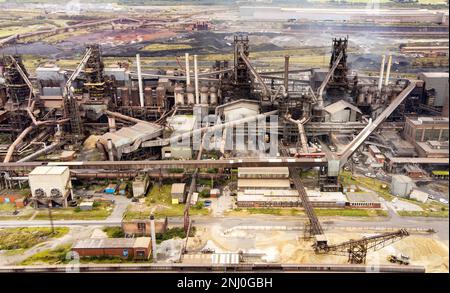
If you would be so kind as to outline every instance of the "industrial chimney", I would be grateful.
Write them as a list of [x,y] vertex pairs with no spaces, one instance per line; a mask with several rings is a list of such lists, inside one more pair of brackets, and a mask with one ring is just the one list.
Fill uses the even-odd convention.
[[152,248],[152,253],[153,259],[155,263],[157,262],[157,258],[156,243],[156,236],[155,227],[154,216],[152,213],[150,216],[150,224]]

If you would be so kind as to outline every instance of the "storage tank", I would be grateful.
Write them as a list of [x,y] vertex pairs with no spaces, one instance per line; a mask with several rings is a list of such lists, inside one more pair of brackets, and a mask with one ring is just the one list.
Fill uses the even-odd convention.
[[194,96],[195,91],[194,87],[192,85],[188,85],[186,89],[187,97],[187,102],[190,106],[191,105],[195,104],[195,94]]
[[122,106],[129,106],[129,94],[128,89],[127,87],[123,87],[121,88],[120,89],[120,95],[122,103]]
[[367,94],[366,99],[366,103],[370,105],[371,103],[372,105],[372,100],[373,96],[372,93],[368,93],[370,94]]
[[217,88],[213,86],[212,87],[211,86],[209,90],[210,92],[210,103],[213,105],[217,105],[218,103],[218,99]]
[[140,106],[140,100],[139,93],[139,89],[135,88],[132,88],[131,91],[131,95],[130,104],[133,106]]
[[145,87],[144,90],[144,102],[145,106],[152,106],[152,88],[150,87]]
[[159,85],[156,89],[156,100],[157,106],[164,106],[165,102],[166,94],[166,88],[163,86]]
[[204,86],[203,85],[200,89],[200,103],[203,104],[208,104],[209,91],[208,87]]
[[174,89],[174,93],[175,103],[177,105],[184,105],[184,87],[183,89],[182,85],[177,84]]
[[391,194],[402,197],[408,197],[411,191],[413,186],[413,182],[412,179],[404,175],[394,175],[392,176],[391,187]]
[[363,93],[360,93],[357,98],[357,104],[363,104],[365,99],[365,97]]

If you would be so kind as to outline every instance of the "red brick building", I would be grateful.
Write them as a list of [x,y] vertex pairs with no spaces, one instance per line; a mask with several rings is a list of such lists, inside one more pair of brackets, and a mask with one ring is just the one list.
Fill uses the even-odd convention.
[[73,246],[71,250],[78,253],[80,257],[119,257],[124,259],[141,260],[148,260],[151,254],[151,238],[147,237],[140,237],[136,238],[122,238],[88,239],[78,240]]

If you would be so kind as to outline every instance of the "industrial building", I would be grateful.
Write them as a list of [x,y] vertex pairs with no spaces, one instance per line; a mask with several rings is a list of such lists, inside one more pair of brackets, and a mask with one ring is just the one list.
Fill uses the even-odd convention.
[[[145,236],[151,236],[151,219],[145,220],[143,219],[139,220],[122,220],[121,227],[125,235],[134,237]],[[162,219],[154,219],[155,229],[155,233],[163,233],[167,231],[168,225],[168,221],[167,217]]]
[[151,241],[150,237],[138,237],[136,238],[113,238],[95,239],[95,238],[79,240],[72,246],[72,251],[76,252],[81,257],[118,257],[123,259],[127,259],[145,261],[149,259],[151,255]]
[[68,200],[72,199],[72,187],[69,168],[61,166],[39,166],[29,173],[28,178],[32,196],[31,200],[34,207],[67,207]]
[[412,179],[404,175],[394,175],[392,176],[391,187],[391,194],[401,197],[408,197],[410,193],[414,186]]
[[352,208],[371,208],[380,209],[381,207],[381,203],[377,195],[373,193],[355,192],[347,192],[346,195],[348,203],[348,206]]
[[171,192],[172,204],[175,204],[182,203],[185,201],[186,189],[186,184],[184,183],[174,183],[171,188]]

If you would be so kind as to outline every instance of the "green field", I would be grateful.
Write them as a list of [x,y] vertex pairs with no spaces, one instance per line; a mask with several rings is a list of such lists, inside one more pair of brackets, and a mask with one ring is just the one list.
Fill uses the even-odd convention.
[[[82,211],[76,208],[58,208],[52,209],[52,216],[53,220],[103,220],[107,218],[111,213],[113,208],[111,204],[105,203],[100,203],[98,206],[94,206],[92,210]],[[40,210],[34,219],[37,220],[49,220],[48,210]]]
[[55,234],[52,234],[51,228],[10,228],[0,229],[0,250],[6,250],[27,249],[35,245],[48,240],[52,238],[58,238],[68,233],[69,228],[63,227],[59,228],[55,228]]
[[[165,184],[161,186],[155,184],[148,194],[145,200],[145,207],[141,207],[130,205],[127,210],[125,214],[124,218],[128,220],[131,219],[146,219],[150,216],[151,210],[153,213],[156,218],[173,217],[181,217],[184,213],[185,204],[172,204],[171,193],[171,184]],[[199,208],[191,207],[190,211],[190,215],[209,215],[209,210],[205,208]]]

